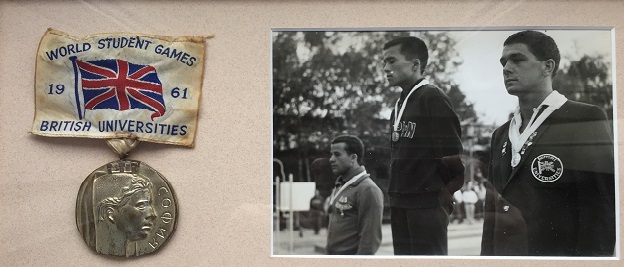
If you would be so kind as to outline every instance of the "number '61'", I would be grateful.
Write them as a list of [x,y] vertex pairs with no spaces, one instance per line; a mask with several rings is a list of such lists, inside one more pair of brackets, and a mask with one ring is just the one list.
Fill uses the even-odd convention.
[[[181,93],[180,92],[181,89],[177,87],[176,87],[172,89],[171,95],[173,98],[177,98],[180,97]],[[182,99],[187,99],[187,88],[184,88],[182,91]]]

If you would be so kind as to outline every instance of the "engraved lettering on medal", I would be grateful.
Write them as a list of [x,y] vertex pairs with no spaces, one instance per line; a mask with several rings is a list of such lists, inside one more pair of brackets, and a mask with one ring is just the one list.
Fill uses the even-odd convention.
[[169,224],[173,219],[172,214],[168,212],[164,213],[163,214],[161,217],[162,222],[166,224]]
[[156,236],[160,237],[164,239],[165,238],[165,234],[166,230],[162,228],[159,228],[157,233],[156,231]]
[[[173,219],[172,213],[168,212],[164,212],[161,217],[161,220],[166,224],[170,223]],[[168,208],[172,205],[172,201],[169,197],[165,197],[161,202],[161,206],[164,208]],[[168,196],[169,190],[165,187],[160,187],[158,190],[158,195],[161,196],[167,194]]]
[[148,242],[149,245],[154,249],[155,249],[159,246],[159,242],[155,240],[157,239],[154,237],[152,242]]
[[162,205],[161,203],[162,207],[168,208],[169,206],[170,208],[171,202],[172,201],[168,198],[166,198],[162,200]]
[[[166,230],[162,228],[159,228],[157,232],[154,234],[158,237],[165,239],[166,235],[166,233],[165,235]],[[156,249],[160,244],[156,239],[156,237],[153,237],[152,240],[152,242],[148,242],[150,246],[154,249]]]

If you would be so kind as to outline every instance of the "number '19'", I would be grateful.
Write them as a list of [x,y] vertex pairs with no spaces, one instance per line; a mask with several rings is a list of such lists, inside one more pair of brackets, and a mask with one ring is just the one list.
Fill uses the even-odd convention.
[[65,86],[62,84],[57,84],[55,87],[53,84],[49,84],[49,90],[48,94],[62,94],[64,92]]

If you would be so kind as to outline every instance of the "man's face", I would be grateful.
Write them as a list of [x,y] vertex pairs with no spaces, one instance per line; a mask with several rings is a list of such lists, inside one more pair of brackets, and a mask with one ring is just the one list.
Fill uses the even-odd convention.
[[128,240],[134,241],[144,239],[152,229],[153,225],[153,220],[155,219],[156,215],[151,205],[151,195],[149,189],[144,189],[133,194],[128,202],[118,210],[117,226],[119,229],[124,231]]
[[352,168],[355,158],[355,154],[350,155],[345,151],[346,145],[345,143],[337,143],[335,144],[331,144],[330,150],[331,156],[329,160],[331,165],[332,172],[336,175],[341,175],[345,174]]
[[384,69],[385,74],[390,86],[400,86],[409,83],[413,82],[410,78],[419,73],[419,66],[415,65],[413,61],[406,60],[405,56],[402,54],[400,52],[401,45],[395,45],[383,51]]
[[503,71],[505,86],[509,94],[513,95],[517,95],[530,92],[537,89],[539,84],[543,82],[547,75],[544,75],[545,66],[544,62],[537,59],[529,50],[527,45],[518,43],[505,46],[500,61],[503,67]]

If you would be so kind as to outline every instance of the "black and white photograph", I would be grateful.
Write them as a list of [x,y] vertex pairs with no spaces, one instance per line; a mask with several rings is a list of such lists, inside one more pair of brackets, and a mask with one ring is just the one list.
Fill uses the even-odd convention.
[[619,258],[617,168],[617,148],[614,29],[610,28],[488,27],[482,28],[338,29],[273,29],[271,34],[272,102],[272,256],[441,256],[566,257]]

